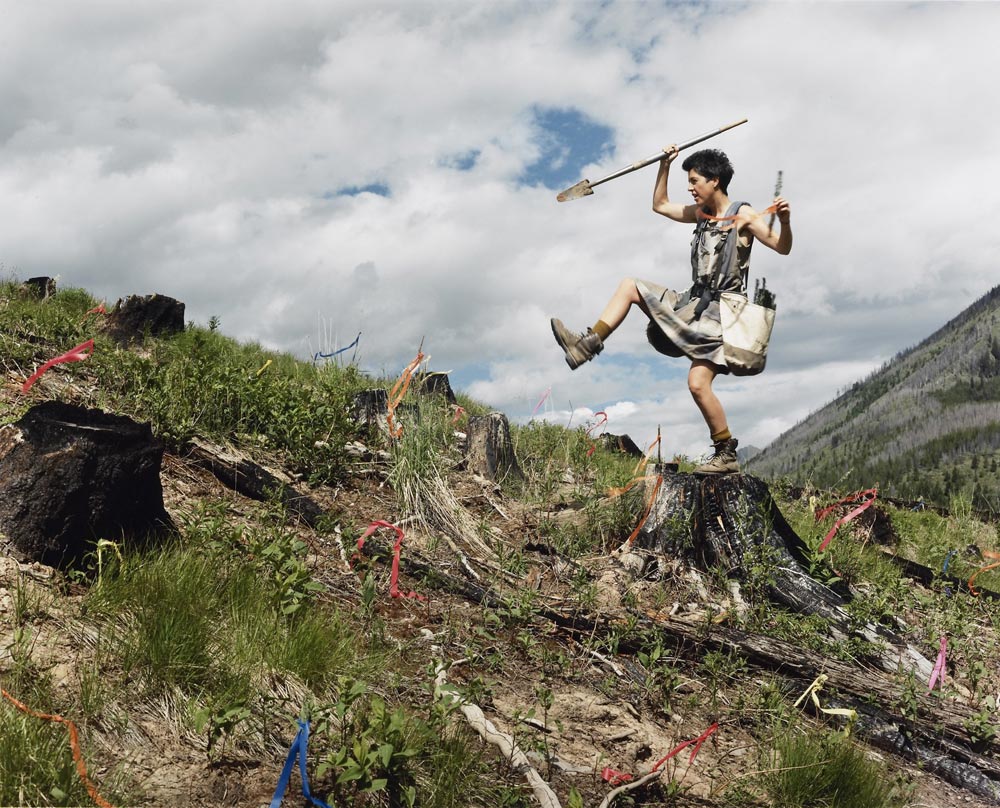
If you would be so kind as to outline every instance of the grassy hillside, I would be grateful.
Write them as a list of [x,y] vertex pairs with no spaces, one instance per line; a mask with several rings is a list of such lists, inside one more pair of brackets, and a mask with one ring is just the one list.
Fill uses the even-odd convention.
[[[267,805],[300,718],[310,720],[308,770],[313,792],[334,806],[524,807],[540,804],[524,776],[529,765],[566,808],[617,806],[983,806],[996,803],[954,789],[902,757],[873,751],[844,736],[844,721],[795,704],[810,682],[793,671],[763,668],[724,640],[736,631],[865,672],[865,643],[832,635],[819,620],[775,608],[765,597],[770,569],[766,553],[754,562],[753,582],[737,599],[723,570],[707,575],[660,557],[656,573],[629,580],[615,554],[644,511],[641,487],[614,498],[607,491],[633,479],[634,461],[594,446],[583,430],[535,422],[512,430],[524,480],[494,484],[464,471],[456,412],[439,399],[408,394],[403,436],[396,441],[352,423],[345,406],[358,390],[394,384],[333,364],[316,367],[194,325],[175,337],[120,350],[99,335],[88,294],[68,289],[45,301],[29,300],[13,280],[0,286],[0,423],[13,423],[34,403],[54,397],[148,420],[167,446],[161,478],[177,535],[161,546],[137,553],[119,535],[96,547],[84,569],[61,571],[0,557],[0,687],[29,708],[75,721],[90,778],[113,805]],[[945,709],[965,715],[969,740],[989,750],[997,734],[999,601],[909,580],[884,551],[967,578],[984,563],[967,549],[997,550],[996,526],[977,521],[965,500],[948,517],[885,505],[879,523],[857,520],[844,527],[823,557],[815,551],[830,525],[814,520],[812,505],[840,497],[832,491],[777,489],[781,510],[812,551],[816,575],[837,575],[856,596],[848,608],[859,621],[905,622],[906,639],[933,659],[941,636],[948,636],[948,671],[940,693],[906,673],[890,677],[892,709],[913,722]],[[0,805],[94,805],[70,753],[65,729],[0,700]],[[273,501],[253,501],[233,492],[187,457],[188,441],[197,435],[292,474],[328,515],[310,528]],[[663,775],[611,800],[619,771],[641,780],[655,762],[715,724],[719,725],[692,760],[690,746],[663,764]],[[93,357],[49,370],[25,397],[19,385],[41,363],[94,335]],[[398,598],[389,597],[393,531],[379,530],[359,554],[356,540],[375,519],[403,529]],[[469,722],[474,705],[526,754],[522,763],[479,738]],[[689,626],[693,639],[678,643],[655,625]],[[593,622],[591,632],[570,631],[551,614]],[[284,804],[303,804],[297,770]],[[1000,575],[990,570],[976,579],[982,587],[1000,589]],[[465,412],[486,412],[487,407],[460,395]],[[369,449],[361,457],[345,448],[357,440]],[[827,687],[824,707],[839,696]]]
[[956,494],[970,498],[978,510],[1000,513],[1000,285],[917,346],[906,351],[779,437],[751,462],[753,472],[822,486],[865,487],[878,483],[887,494],[945,504]]

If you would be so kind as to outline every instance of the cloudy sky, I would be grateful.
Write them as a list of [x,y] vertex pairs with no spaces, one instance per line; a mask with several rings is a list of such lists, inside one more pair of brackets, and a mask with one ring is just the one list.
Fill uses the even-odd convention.
[[[364,369],[394,377],[413,357],[422,338],[433,370],[452,370],[452,385],[524,422],[547,391],[543,417],[580,425],[597,409],[610,413],[608,429],[647,444],[662,424],[665,451],[696,455],[707,449],[707,432],[686,390],[686,364],[654,353],[645,343],[643,316],[635,310],[597,359],[571,374],[550,334],[553,315],[580,329],[592,324],[621,277],[648,278],[680,289],[689,283],[689,228],[653,214],[650,205],[656,165],[601,186],[591,197],[559,205],[554,195],[584,177],[594,180],[661,149],[746,116],[750,122],[713,140],[737,166],[730,196],[767,206],[779,168],[793,209],[794,250],[785,258],[757,245],[750,278],[765,276],[778,297],[778,314],[766,373],[750,379],[720,379],[716,386],[740,443],[761,446],[904,348],[922,339],[996,284],[994,231],[1000,215],[999,3],[923,3],[402,2],[305,0],[217,2],[39,2],[6,2],[0,37],[0,261],[6,274],[58,276],[62,286],[83,286],[102,299],[157,292],[185,301],[188,319],[203,324],[218,315],[224,333],[307,357],[348,344],[362,331],[356,362]],[[685,196],[683,172],[675,171],[672,197]]]

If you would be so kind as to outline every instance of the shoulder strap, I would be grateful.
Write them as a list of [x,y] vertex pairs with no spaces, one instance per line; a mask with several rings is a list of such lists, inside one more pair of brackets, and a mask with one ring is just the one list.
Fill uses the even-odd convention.
[[[714,293],[718,291],[720,281],[724,274],[727,278],[731,274],[735,266],[737,258],[739,238],[735,223],[726,236],[721,255],[716,265],[709,285]],[[744,201],[736,201],[731,203],[725,214],[726,217],[731,217],[736,215],[741,207],[750,204]]]

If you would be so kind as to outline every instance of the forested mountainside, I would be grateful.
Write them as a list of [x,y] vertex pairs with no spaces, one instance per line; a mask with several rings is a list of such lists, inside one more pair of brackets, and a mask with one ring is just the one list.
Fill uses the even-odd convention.
[[975,508],[1000,511],[1000,286],[997,286],[921,343],[897,355],[890,362],[779,437],[749,463],[752,473],[822,486],[867,487],[877,483],[886,494],[946,504],[955,494],[971,498]]

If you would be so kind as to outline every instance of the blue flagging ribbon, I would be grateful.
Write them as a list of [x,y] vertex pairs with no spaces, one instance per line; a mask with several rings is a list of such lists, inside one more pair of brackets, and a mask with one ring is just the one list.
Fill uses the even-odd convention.
[[288,785],[296,757],[298,757],[302,786],[302,795],[319,808],[331,808],[326,803],[312,796],[308,783],[306,767],[306,762],[309,726],[309,721],[298,720],[299,729],[292,743],[270,804],[270,808],[280,808]]
[[355,340],[350,344],[338,350],[328,354],[325,354],[318,352],[314,355],[314,361],[317,361],[322,358],[330,358],[344,352],[357,345],[361,335],[360,331]]
[[947,553],[944,561],[942,569],[942,575],[947,574],[948,569],[950,562],[954,555],[956,555],[958,551],[956,550],[952,550]]

